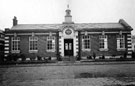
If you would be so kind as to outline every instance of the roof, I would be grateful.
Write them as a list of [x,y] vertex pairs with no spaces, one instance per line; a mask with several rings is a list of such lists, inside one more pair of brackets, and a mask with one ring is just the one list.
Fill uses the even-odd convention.
[[[128,30],[132,30],[132,28],[122,19],[120,19],[118,23],[76,23],[72,24],[74,25],[76,30],[89,29],[117,29],[126,30],[124,29]],[[32,29],[41,30],[39,29],[48,30],[58,30],[59,29],[64,25],[66,24],[19,24],[14,26],[10,29],[13,30],[34,30]]]
[[57,29],[63,24],[19,24],[17,25],[12,27],[11,29],[14,30],[20,30],[33,29]]
[[[120,29],[124,28],[124,26],[118,23],[76,23],[74,24],[76,29],[82,29],[87,28],[91,29],[95,28],[99,29],[97,28],[109,28],[107,29],[112,28],[122,28]],[[58,29],[64,25],[62,24],[19,24],[17,25],[12,27],[11,29],[14,30],[19,30],[34,29]]]

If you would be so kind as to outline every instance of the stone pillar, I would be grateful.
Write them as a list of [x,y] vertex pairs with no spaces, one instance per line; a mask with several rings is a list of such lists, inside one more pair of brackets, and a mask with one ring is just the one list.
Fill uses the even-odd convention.
[[131,58],[132,52],[132,44],[131,37],[131,33],[128,33],[127,36],[127,58]]

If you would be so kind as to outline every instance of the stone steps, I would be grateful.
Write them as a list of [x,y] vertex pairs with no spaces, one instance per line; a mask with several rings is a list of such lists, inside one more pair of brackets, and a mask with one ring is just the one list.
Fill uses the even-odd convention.
[[75,62],[75,60],[74,56],[66,56],[62,58],[62,61],[67,62]]

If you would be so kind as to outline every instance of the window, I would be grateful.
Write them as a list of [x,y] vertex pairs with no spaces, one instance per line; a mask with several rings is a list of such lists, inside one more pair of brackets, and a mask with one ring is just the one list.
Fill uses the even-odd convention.
[[100,37],[99,35],[100,43],[99,41],[100,47],[100,51],[107,51],[108,49],[108,48],[107,35],[101,35]]
[[20,51],[20,37],[12,37],[11,41],[12,39],[12,53],[19,53]]
[[54,52],[55,50],[55,37],[53,36],[48,36],[47,39],[47,51]]
[[82,49],[85,50],[90,50],[91,48],[91,43],[90,36],[89,35],[85,35],[83,36],[82,37]]
[[38,40],[38,37],[32,36],[33,37],[29,37],[29,51],[32,52],[37,52],[38,48],[37,46],[38,42],[37,44]]
[[122,35],[118,35],[117,38],[117,50],[125,50],[125,37]]

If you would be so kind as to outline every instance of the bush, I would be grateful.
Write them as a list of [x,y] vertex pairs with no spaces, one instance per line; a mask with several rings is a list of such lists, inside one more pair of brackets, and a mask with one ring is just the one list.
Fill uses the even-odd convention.
[[125,60],[126,57],[127,59],[127,52],[125,52],[123,56]]
[[17,61],[19,57],[20,58],[21,57],[17,54],[13,54],[13,59],[12,57],[13,61]]
[[132,53],[132,58],[135,59],[135,52],[133,50]]
[[96,57],[96,55],[93,51],[93,59],[97,58]]
[[60,52],[56,54],[57,58],[58,61],[62,61],[62,59],[60,53]]
[[76,60],[79,61],[81,60],[81,57],[79,56],[79,52],[77,52]]
[[37,60],[42,60],[42,57],[41,56],[37,56]]
[[48,60],[51,60],[51,56],[50,57],[49,55]]
[[100,58],[99,56],[99,59],[105,59],[105,56],[103,54]]
[[13,55],[12,54],[8,54],[8,55],[9,56],[5,57],[6,61],[12,61]]
[[124,57],[122,56],[120,56],[120,59],[124,59]]
[[19,53],[12,53],[14,54],[10,54],[5,58],[7,62],[8,61],[16,61],[20,58],[24,57],[25,56]]
[[87,55],[87,59],[91,59],[93,58],[89,55],[88,57]]
[[26,61],[26,58],[24,54],[21,54],[20,56],[22,60],[22,61]]
[[102,59],[105,59],[105,57],[106,56],[102,55]]
[[31,57],[30,60],[30,61],[34,61],[36,59]]

